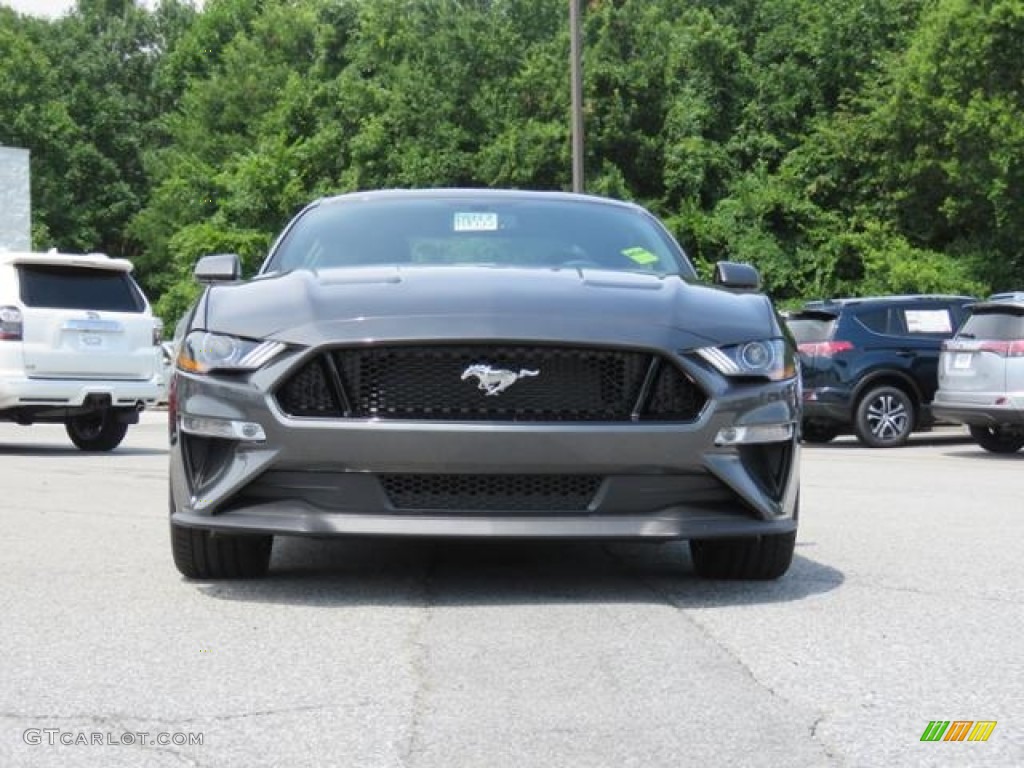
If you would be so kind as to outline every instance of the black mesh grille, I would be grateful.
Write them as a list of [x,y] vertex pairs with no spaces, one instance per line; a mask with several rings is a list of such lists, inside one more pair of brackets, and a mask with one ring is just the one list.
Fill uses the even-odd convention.
[[[675,366],[662,360],[645,406],[637,407],[655,356],[634,350],[514,345],[408,345],[335,349],[308,363],[283,384],[277,394],[279,405],[289,415],[422,420],[547,422],[629,421],[634,419],[690,421],[697,417],[705,402],[704,393]],[[502,387],[502,376],[516,381]],[[340,374],[335,381],[332,369]],[[482,366],[475,374],[472,366]]]
[[[646,354],[625,351],[534,347],[441,346],[373,348],[335,352],[345,385],[357,414],[383,418],[527,421],[578,421],[627,419],[636,401],[649,358]],[[523,377],[499,393],[488,395],[479,377],[465,373],[473,365],[489,366],[491,370],[506,371]]]
[[324,362],[320,359],[314,359],[290,378],[279,391],[277,396],[279,403],[289,415],[300,416],[324,417],[341,415],[341,407],[328,382],[328,375],[324,369]]
[[703,407],[706,399],[702,391],[671,364],[662,362],[659,366],[642,415],[645,420],[686,421],[695,419]]
[[462,475],[395,474],[379,476],[390,503],[397,509],[441,509],[473,511],[582,511],[587,509],[602,481],[602,477],[590,475]]

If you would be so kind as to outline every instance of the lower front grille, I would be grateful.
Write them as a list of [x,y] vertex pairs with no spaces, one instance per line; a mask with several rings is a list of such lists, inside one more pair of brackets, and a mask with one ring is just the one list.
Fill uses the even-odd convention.
[[549,475],[403,474],[380,475],[380,482],[392,506],[397,509],[412,510],[513,511],[583,511],[588,508],[602,482],[601,476],[553,474]]

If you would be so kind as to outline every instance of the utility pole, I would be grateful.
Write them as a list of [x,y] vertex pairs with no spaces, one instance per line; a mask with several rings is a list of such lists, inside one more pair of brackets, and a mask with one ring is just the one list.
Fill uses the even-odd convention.
[[571,125],[572,139],[572,191],[581,194],[584,190],[584,134],[583,111],[581,17],[580,0],[569,0],[570,34],[571,105],[572,115]]

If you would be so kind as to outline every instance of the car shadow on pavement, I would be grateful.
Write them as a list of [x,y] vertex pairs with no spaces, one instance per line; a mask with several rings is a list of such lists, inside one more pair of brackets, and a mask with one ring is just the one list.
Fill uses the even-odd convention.
[[124,456],[147,456],[164,455],[168,453],[167,449],[158,449],[127,447],[120,446],[112,451],[108,452],[87,452],[79,449],[70,443],[66,446],[53,444],[23,443],[2,443],[0,447],[0,456],[14,456],[47,457],[65,459],[73,456],[88,457],[107,456],[111,457]]
[[208,597],[233,601],[332,606],[393,605],[403,606],[574,603],[664,603],[682,607],[758,604],[798,600],[835,589],[843,583],[843,574],[800,551],[813,549],[813,543],[799,543],[790,572],[775,582],[738,582],[703,580],[695,576],[686,543],[651,544],[635,543],[553,542],[323,540],[278,538],[268,577],[251,581],[187,582]]
[[854,435],[842,435],[827,443],[818,443],[802,442],[802,449],[811,451],[826,450],[851,449],[880,452],[905,450],[909,448],[931,446],[967,445],[974,442],[967,432],[945,429],[932,432],[913,433],[906,445],[894,448],[873,448],[862,443]]
[[1024,450],[1016,453],[999,454],[987,451],[975,445],[974,450],[952,451],[943,453],[943,455],[952,458],[960,458],[991,461],[1024,461]]

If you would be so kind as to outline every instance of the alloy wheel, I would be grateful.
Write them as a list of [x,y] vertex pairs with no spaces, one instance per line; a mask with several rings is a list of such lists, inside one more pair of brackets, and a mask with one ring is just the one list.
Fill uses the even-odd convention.
[[907,432],[910,420],[910,414],[903,400],[895,395],[886,393],[879,396],[872,400],[867,411],[867,419],[871,432],[880,440],[887,442],[898,439]]

